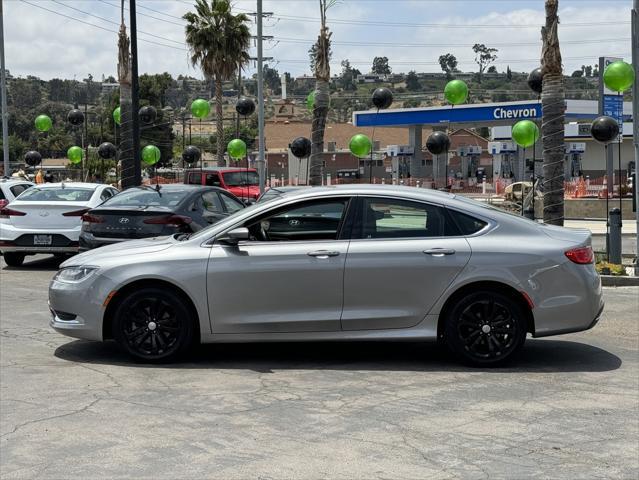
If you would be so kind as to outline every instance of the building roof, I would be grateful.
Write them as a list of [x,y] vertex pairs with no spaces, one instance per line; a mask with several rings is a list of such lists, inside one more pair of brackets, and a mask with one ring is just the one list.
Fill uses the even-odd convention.
[[[363,127],[356,127],[351,124],[345,123],[328,123],[326,127],[324,139],[326,151],[326,145],[330,142],[336,142],[336,150],[347,149],[351,138],[358,133],[362,133],[367,135],[375,141],[379,141],[382,149],[389,145],[405,145],[409,143],[408,129],[375,129]],[[265,132],[266,146],[269,151],[284,150],[288,149],[288,145],[296,138],[301,136],[311,138],[311,124],[294,122],[286,123],[266,123]]]

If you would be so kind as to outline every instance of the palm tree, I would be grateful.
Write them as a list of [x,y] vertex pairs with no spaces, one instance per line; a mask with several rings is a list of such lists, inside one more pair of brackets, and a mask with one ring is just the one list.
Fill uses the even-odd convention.
[[121,162],[120,179],[122,190],[135,185],[134,176],[133,132],[131,123],[132,115],[132,80],[130,60],[130,42],[128,37],[124,20],[124,0],[121,0],[121,23],[118,36],[118,78],[119,84],[121,124],[120,131],[120,148],[119,161]]
[[233,15],[229,0],[213,0],[209,3],[205,0],[196,0],[195,7],[195,12],[189,12],[182,17],[188,22],[185,28],[186,42],[189,48],[191,65],[199,66],[207,79],[212,79],[215,83],[217,155],[218,165],[223,166],[225,148],[223,144],[224,135],[223,124],[223,82],[231,79],[238,70],[248,63],[250,58],[248,52],[250,45],[251,35],[248,25],[249,19],[247,15],[241,14]]
[[326,24],[327,10],[336,4],[338,0],[319,0],[321,24],[320,32],[314,50],[314,66],[316,82],[312,127],[312,146],[309,173],[309,185],[321,185],[322,163],[322,155],[324,148],[324,136],[329,106],[330,56],[331,34]]
[[558,7],[559,0],[546,0],[545,4],[546,18],[546,23],[542,30],[543,49],[541,62],[543,79],[542,102],[542,125],[544,192],[543,203],[544,207],[543,216],[543,222],[563,226],[564,212],[564,130],[565,98],[564,81],[561,55],[558,36]]

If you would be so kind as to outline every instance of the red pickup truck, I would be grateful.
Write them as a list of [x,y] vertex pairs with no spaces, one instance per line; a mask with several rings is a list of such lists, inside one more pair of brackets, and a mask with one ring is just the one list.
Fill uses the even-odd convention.
[[208,167],[210,168],[186,170],[185,175],[185,184],[191,184],[202,185],[219,187],[227,190],[246,203],[256,201],[260,194],[259,181],[257,170],[253,169],[226,167]]

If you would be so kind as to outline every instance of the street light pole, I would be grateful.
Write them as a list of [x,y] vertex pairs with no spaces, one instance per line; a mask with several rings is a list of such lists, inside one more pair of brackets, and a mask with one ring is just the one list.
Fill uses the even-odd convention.
[[[633,137],[635,156],[635,175],[634,179],[635,197],[636,202],[639,203],[639,108],[639,75],[635,75],[635,79],[633,89]],[[634,4],[632,12],[632,63],[636,73],[639,64],[639,0],[634,0]],[[636,235],[637,249],[636,251],[637,257],[635,261],[635,276],[639,276],[639,205],[637,205],[636,212],[636,219],[637,231]]]
[[257,82],[258,100],[258,141],[259,145],[258,160],[258,170],[260,194],[264,193],[265,187],[265,150],[264,127],[264,116],[265,112],[264,105],[263,78],[263,34],[262,30],[263,20],[262,0],[257,0],[257,57],[258,78]]
[[8,120],[7,97],[6,86],[5,63],[5,56],[3,22],[3,2],[0,0],[0,79],[2,128],[4,176],[10,176],[9,150],[8,129]]
[[136,7],[135,0],[130,0],[130,4],[129,8],[130,14],[130,27],[131,31],[130,38],[131,60],[131,91],[132,95],[131,100],[132,110],[131,114],[132,126],[133,167],[133,185],[137,186],[141,184],[140,138],[139,117],[139,86],[138,71],[137,38],[136,11]]

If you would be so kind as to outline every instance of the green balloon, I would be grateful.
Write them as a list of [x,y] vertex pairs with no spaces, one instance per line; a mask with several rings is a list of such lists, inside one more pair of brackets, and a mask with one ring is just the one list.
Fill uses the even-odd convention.
[[143,148],[142,153],[142,160],[145,164],[150,166],[155,165],[159,161],[161,157],[161,153],[158,147],[154,145],[148,145]]
[[117,125],[121,125],[121,108],[118,106],[113,112],[113,117],[114,121]]
[[635,79],[635,72],[633,66],[623,61],[617,61],[608,65],[604,72],[603,79],[606,87],[613,91],[619,92],[623,92],[632,87]]
[[247,149],[246,143],[240,139],[233,139],[228,143],[227,150],[230,157],[237,160],[242,158],[246,155]]
[[67,156],[72,164],[77,164],[82,162],[83,157],[83,153],[84,153],[81,147],[77,146],[73,146],[69,148],[67,152]]
[[529,120],[523,120],[516,123],[512,128],[512,138],[520,147],[527,148],[535,144],[538,139],[539,139],[540,133],[538,126],[533,122]]
[[310,92],[306,99],[306,104],[308,111],[312,113],[314,109],[315,103],[315,91],[311,91],[313,92]]
[[372,148],[372,143],[370,139],[366,135],[362,134],[355,134],[351,139],[349,144],[349,148],[352,154],[359,158],[364,158],[369,156],[371,152]]
[[191,107],[191,111],[194,117],[199,118],[203,118],[209,115],[210,110],[210,106],[209,102],[203,99],[197,99],[192,102]]
[[458,80],[451,80],[445,87],[444,94],[447,101],[453,105],[457,105],[465,103],[467,99],[468,95],[468,88],[465,82]]
[[52,121],[50,117],[46,115],[43,114],[36,117],[35,122],[36,129],[41,132],[45,132],[51,129],[52,125]]

